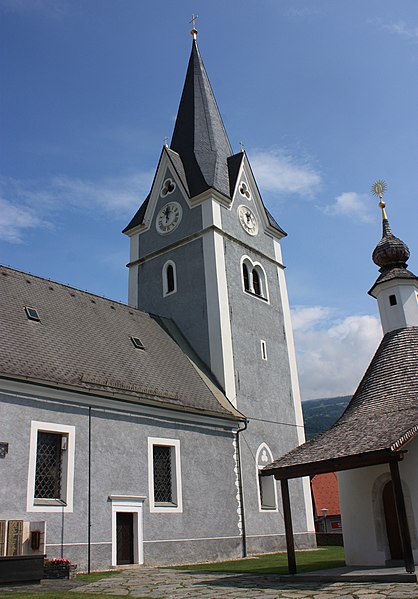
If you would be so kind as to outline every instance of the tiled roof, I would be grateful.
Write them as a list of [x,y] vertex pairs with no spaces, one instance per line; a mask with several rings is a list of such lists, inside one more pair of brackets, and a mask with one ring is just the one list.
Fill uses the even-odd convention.
[[337,477],[333,471],[329,473],[315,475],[312,479],[311,483],[314,500],[316,514],[319,518],[323,515],[321,510],[326,507],[327,511],[326,516],[335,516],[340,515],[340,508]]
[[375,355],[346,410],[332,428],[277,459],[263,470],[272,470],[302,465],[306,465],[380,451],[394,452],[399,449],[418,432],[418,327],[408,327],[389,332],[384,337]]
[[[143,311],[66,286],[4,267],[0,267],[0,375],[6,378],[16,378],[86,392],[112,394],[120,399],[169,407],[174,409],[205,413],[232,418],[242,417],[232,406],[203,369],[187,344],[171,321],[165,321]],[[27,319],[25,306],[38,310],[40,322]],[[130,336],[139,338],[146,349],[135,349]]]

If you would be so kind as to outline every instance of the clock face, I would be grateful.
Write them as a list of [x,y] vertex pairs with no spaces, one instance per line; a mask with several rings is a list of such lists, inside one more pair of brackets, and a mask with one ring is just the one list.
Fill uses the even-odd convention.
[[170,202],[165,205],[160,211],[157,216],[156,221],[156,227],[157,231],[161,234],[167,234],[171,232],[177,228],[181,221],[182,215],[182,207],[176,202]]
[[245,205],[241,205],[238,209],[238,214],[240,222],[244,230],[250,235],[256,235],[258,232],[258,225],[256,217],[252,211]]

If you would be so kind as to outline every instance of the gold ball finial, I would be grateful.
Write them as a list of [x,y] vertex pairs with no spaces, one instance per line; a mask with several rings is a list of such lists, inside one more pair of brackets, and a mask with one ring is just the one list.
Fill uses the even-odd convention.
[[194,15],[194,13],[190,22],[192,25],[191,35],[192,35],[194,41],[195,39],[196,41],[198,32],[195,26],[196,25],[196,21],[198,17],[198,15]]
[[382,212],[382,217],[383,219],[387,219],[387,217],[385,209],[386,204],[383,200],[383,194],[386,192],[387,188],[385,181],[381,180],[376,180],[373,184],[371,190],[372,193],[378,197],[379,197],[379,208],[381,208]]

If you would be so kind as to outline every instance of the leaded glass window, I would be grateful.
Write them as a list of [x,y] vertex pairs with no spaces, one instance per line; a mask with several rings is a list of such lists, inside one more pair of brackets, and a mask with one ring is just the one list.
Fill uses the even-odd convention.
[[61,448],[62,442],[62,434],[44,432],[38,431],[35,483],[35,498],[57,499],[61,498],[62,464],[62,452]]
[[168,446],[153,445],[153,459],[154,481],[154,503],[173,503],[173,488],[172,479],[173,475],[172,466],[172,448]]

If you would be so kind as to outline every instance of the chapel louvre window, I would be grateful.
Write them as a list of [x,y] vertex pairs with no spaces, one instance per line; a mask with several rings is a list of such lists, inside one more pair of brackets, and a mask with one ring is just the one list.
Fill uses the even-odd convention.
[[154,484],[154,504],[174,504],[173,497],[173,480],[172,447],[167,446],[153,445],[153,452]]
[[63,449],[66,445],[66,437],[60,434],[44,432],[38,431],[35,482],[35,498],[40,499],[61,499],[62,469],[62,455]]

